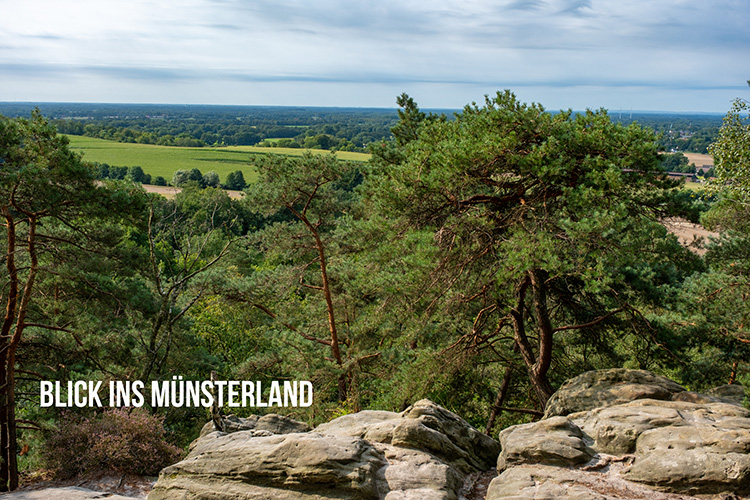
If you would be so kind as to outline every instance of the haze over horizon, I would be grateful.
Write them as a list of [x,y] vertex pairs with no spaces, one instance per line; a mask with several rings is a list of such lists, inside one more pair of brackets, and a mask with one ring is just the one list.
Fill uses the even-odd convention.
[[601,0],[459,0],[352,2],[337,0],[187,0],[180,2],[65,0],[28,0],[22,3],[0,0],[4,15],[0,20],[0,101],[325,106],[394,108],[396,95],[407,91],[423,108],[455,109],[508,87],[522,100],[539,102],[549,109],[609,108],[612,113],[633,111],[726,112],[734,97],[749,97],[750,32],[745,28],[750,15],[750,3],[743,0],[719,0],[710,3],[691,0],[608,2]]

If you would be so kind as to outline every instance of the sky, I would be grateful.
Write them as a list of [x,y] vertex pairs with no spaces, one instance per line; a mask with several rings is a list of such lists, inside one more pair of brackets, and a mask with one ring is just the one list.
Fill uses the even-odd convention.
[[540,102],[548,109],[606,108],[612,111],[646,110],[724,113],[734,98],[750,96],[750,0],[179,0],[0,0],[0,101],[165,103],[196,104],[395,107],[395,98],[405,91],[424,108],[457,108],[509,88],[524,102]]

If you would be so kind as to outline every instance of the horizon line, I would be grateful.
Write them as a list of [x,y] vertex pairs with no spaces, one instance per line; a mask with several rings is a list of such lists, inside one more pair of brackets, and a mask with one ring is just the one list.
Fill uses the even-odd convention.
[[[234,104],[188,103],[149,102],[79,101],[31,101],[27,100],[9,101],[2,100],[0,105],[100,105],[133,106],[196,107],[232,107],[255,108],[307,108],[330,109],[346,109],[392,111],[397,111],[400,107],[364,106],[341,106],[319,105],[312,104],[308,105],[272,104]],[[697,115],[711,115],[724,116],[727,111],[695,111],[691,110],[681,111],[658,109],[633,109],[600,107],[596,108],[577,109],[569,108],[552,109],[542,105],[546,111],[551,112],[571,111],[577,113],[593,110],[604,109],[609,115],[620,114],[674,114]],[[443,111],[460,112],[464,108],[442,107],[419,107],[426,111]]]

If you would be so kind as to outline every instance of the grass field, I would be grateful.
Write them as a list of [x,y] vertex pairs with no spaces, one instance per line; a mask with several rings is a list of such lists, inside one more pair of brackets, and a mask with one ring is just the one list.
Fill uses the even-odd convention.
[[[174,172],[179,169],[189,170],[195,168],[204,173],[211,171],[217,172],[222,182],[231,171],[242,170],[246,182],[251,182],[257,177],[250,161],[254,155],[276,154],[294,156],[301,156],[305,150],[288,148],[263,148],[248,146],[234,146],[219,148],[189,148],[123,143],[82,136],[69,135],[71,149],[82,154],[86,161],[105,163],[114,166],[141,166],[146,173],[154,176],[161,176],[170,181]],[[337,155],[341,160],[366,161],[371,157],[367,154],[348,152],[338,152]],[[311,150],[314,154],[330,154],[326,151]]]

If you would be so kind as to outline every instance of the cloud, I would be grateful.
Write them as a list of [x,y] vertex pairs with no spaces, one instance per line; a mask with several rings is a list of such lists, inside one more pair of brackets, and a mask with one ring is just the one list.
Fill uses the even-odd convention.
[[[74,85],[101,85],[104,80],[112,89],[139,86],[141,96],[165,81],[207,95],[226,85],[285,83],[300,89],[345,84],[370,89],[367,85],[421,85],[501,88],[518,86],[553,89],[610,88],[720,90],[744,83],[750,45],[750,32],[745,26],[750,7],[744,0],[717,0],[710,4],[696,0],[633,0],[625,3],[600,0],[348,0],[193,0],[154,2],[143,0],[28,0],[18,4],[13,16],[0,18],[0,69],[10,78],[41,80],[54,74],[61,93],[69,75],[78,77]],[[186,92],[184,99],[206,99]]]
[[506,8],[510,10],[533,11],[539,10],[547,3],[543,0],[516,0],[507,5]]

